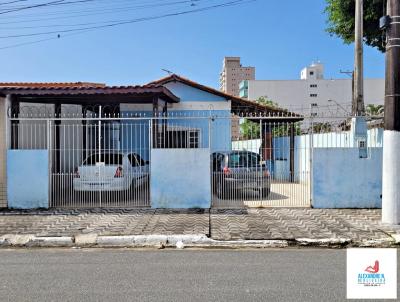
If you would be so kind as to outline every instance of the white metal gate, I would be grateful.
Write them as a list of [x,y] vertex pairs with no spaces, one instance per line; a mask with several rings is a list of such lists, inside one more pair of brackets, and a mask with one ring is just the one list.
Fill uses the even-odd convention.
[[[211,112],[200,117],[173,113],[156,117],[135,115],[127,117],[97,116],[54,118],[10,118],[11,124],[10,149],[39,149],[48,150],[49,160],[50,207],[119,207],[123,208],[138,207],[149,207],[151,203],[151,164],[163,165],[163,162],[151,163],[151,148],[186,149],[201,148],[210,150],[210,164],[211,206],[229,208],[250,206],[272,207],[276,206],[293,207],[307,207],[311,205],[312,168],[312,154],[313,146],[321,144],[317,141],[332,137],[337,140],[345,134],[332,132],[337,130],[323,125],[314,126],[311,118],[301,121],[298,117],[256,116],[241,117],[228,115],[215,115]],[[331,141],[328,145],[333,147],[335,143]],[[342,146],[341,142],[336,142],[336,146]],[[168,171],[164,174],[168,177]]]
[[[231,148],[227,150],[213,150],[212,155],[212,174],[211,178],[213,195],[213,207],[231,208],[248,206],[253,207],[308,207],[311,203],[310,187],[311,183],[311,147],[307,128],[295,118],[264,116],[250,116],[246,117],[230,117],[232,132],[231,139]],[[218,132],[220,128],[214,127],[212,131]],[[212,137],[221,137],[217,134]]]
[[110,118],[98,119],[85,118],[81,120],[54,120],[49,122],[50,138],[50,189],[50,207],[145,207],[150,205],[149,187],[150,175],[149,146],[150,119],[114,119]]
[[11,149],[43,149],[48,150],[49,169],[49,206],[58,208],[97,207],[116,207],[125,208],[150,206],[150,141],[152,125],[152,120],[148,118],[120,118],[106,117],[102,118],[86,116],[88,117],[58,118],[11,118],[11,130],[10,145]]

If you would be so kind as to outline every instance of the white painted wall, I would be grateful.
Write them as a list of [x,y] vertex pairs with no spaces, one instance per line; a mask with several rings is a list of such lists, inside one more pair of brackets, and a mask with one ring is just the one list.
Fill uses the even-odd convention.
[[391,130],[384,130],[384,138],[383,157],[385,160],[383,161],[382,198],[382,222],[390,224],[400,224],[400,194],[398,189],[400,186],[400,162],[397,160],[400,147],[400,132]]
[[[305,109],[309,109],[311,103],[316,103],[320,106],[335,106],[335,102],[328,102],[329,98],[341,104],[346,103],[350,104],[352,99],[352,83],[351,79],[334,79],[330,80],[324,79],[308,79],[306,80],[256,80],[248,81],[248,99],[255,100],[261,97],[266,97],[277,103],[282,107],[290,109],[293,108],[300,110],[302,106]],[[383,105],[384,99],[384,79],[366,79],[364,92],[365,104],[378,104]],[[316,94],[318,97],[311,97],[311,94]],[[317,87],[311,87],[311,85],[317,85]]]
[[200,149],[151,149],[151,188],[152,208],[210,208],[211,204],[210,159],[210,150],[205,148]]
[[[336,110],[334,114],[345,114],[344,110],[335,103],[341,104],[346,110],[351,111],[352,93],[352,82],[351,78],[335,79],[326,79],[324,76],[324,65],[319,62],[310,65],[302,69],[300,73],[300,78],[295,80],[249,80],[241,84],[241,96],[245,97],[244,83],[247,83],[247,98],[250,100],[256,100],[261,97],[266,97],[279,104],[281,107],[286,108],[294,112],[304,112],[304,110],[309,110],[311,103],[317,103],[320,107],[319,112],[321,112],[321,108],[329,106],[326,110]],[[384,101],[384,79],[365,79],[364,90],[365,104],[376,104],[383,105]],[[328,102],[328,100],[333,100],[333,102]]]
[[370,148],[368,158],[359,158],[359,152],[358,148],[315,148],[313,151],[313,202],[312,204],[314,208],[380,208],[382,205],[381,197],[382,191],[382,148]]

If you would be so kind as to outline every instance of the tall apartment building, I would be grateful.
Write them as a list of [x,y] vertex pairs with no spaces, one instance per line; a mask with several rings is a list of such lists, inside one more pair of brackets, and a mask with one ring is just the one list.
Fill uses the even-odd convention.
[[[319,62],[317,62],[301,70],[300,79],[296,80],[245,80],[240,83],[240,97],[252,100],[256,100],[261,97],[265,97],[273,101],[283,108],[286,108],[294,112],[303,112],[310,109],[310,103],[316,103],[322,112],[326,108],[341,113],[350,112],[352,99],[352,82],[351,78],[337,79],[326,79],[324,76],[324,65]],[[384,101],[384,78],[380,79],[364,79],[364,101],[366,105],[370,104],[383,105]]]
[[223,61],[223,68],[220,74],[220,90],[224,92],[235,96],[239,96],[239,85],[242,81],[247,80],[255,80],[255,67],[243,67],[240,61],[240,57],[225,57]]

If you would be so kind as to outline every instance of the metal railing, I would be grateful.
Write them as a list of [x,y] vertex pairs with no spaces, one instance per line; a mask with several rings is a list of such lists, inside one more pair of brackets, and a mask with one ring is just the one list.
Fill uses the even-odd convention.
[[[172,112],[153,117],[151,113],[135,113],[104,115],[92,114],[88,115],[72,114],[61,116],[33,116],[20,114],[9,118],[9,149],[20,150],[47,150],[49,163],[50,207],[151,207],[151,166],[164,164],[152,161],[151,149],[210,149],[210,179],[212,206],[217,207],[269,206],[310,206],[311,201],[313,148],[347,148],[354,147],[352,135],[348,127],[348,117],[339,117],[331,121],[319,121],[312,116],[307,117],[275,115],[246,115],[238,116],[210,111],[192,114]],[[368,130],[367,148],[382,146],[380,128]]]

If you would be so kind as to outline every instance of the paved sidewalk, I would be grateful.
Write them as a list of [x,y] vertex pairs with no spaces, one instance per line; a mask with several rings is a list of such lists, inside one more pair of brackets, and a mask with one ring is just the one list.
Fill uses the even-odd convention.
[[163,210],[141,209],[125,210],[121,209],[71,210],[0,211],[0,237],[7,234],[24,235],[30,234],[39,237],[51,237],[74,236],[82,234],[95,234],[99,236],[147,235],[159,234],[166,235],[205,235],[217,240],[296,240],[300,238],[317,239],[348,239],[353,242],[378,241],[393,240],[393,235],[400,234],[400,228],[380,224],[381,210],[359,210],[347,209],[343,210],[298,208],[270,208],[268,209],[246,209],[224,210],[220,209],[204,210]]
[[211,234],[214,239],[223,240],[235,240],[239,239],[246,240],[269,239],[274,240],[281,239],[290,240],[298,238],[311,238],[315,239],[334,238],[347,238],[355,241],[374,240],[389,238],[391,234],[400,233],[400,228],[387,226],[381,224],[381,210],[334,209],[286,208],[272,208],[267,209],[215,210],[211,211]]
[[98,209],[84,210],[81,209],[77,210],[55,210],[15,211],[0,211],[0,235],[9,234],[31,234],[37,236],[73,236],[79,234],[87,234],[94,233],[101,236],[134,235],[141,235],[162,234],[166,235],[181,234],[204,234],[209,236],[209,211],[197,209],[189,210],[164,210],[142,209]]

